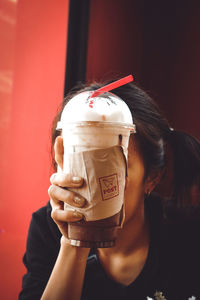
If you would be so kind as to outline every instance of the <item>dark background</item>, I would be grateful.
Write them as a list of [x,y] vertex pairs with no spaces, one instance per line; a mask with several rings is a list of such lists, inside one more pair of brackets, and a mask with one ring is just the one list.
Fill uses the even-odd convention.
[[[87,81],[107,79],[117,76],[134,75],[137,84],[144,88],[160,105],[170,122],[172,127],[184,130],[199,137],[199,113],[200,105],[199,96],[200,86],[199,82],[200,56],[200,1],[169,1],[127,0],[123,1],[119,0],[93,0],[89,1],[73,1],[74,14],[71,15],[70,24],[75,20],[75,27],[79,26],[79,37],[75,33],[68,47],[72,46],[73,40],[78,38],[79,42],[84,34],[85,39],[80,48],[80,55],[68,52],[68,62],[74,59],[78,62],[78,57],[82,56],[80,60],[82,71],[76,67],[69,69],[66,78],[69,90],[77,81]],[[77,24],[77,12],[81,10],[87,12],[88,22],[82,18]],[[74,81],[70,82],[72,76]],[[82,3],[82,8],[78,3]]]

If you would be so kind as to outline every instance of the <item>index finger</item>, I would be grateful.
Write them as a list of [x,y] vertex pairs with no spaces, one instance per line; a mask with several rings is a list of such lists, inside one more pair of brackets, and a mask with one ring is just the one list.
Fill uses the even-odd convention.
[[84,181],[82,177],[71,175],[73,174],[68,174],[61,172],[56,173],[52,174],[51,179],[50,177],[50,182],[55,185],[57,185],[61,187],[67,188],[74,187],[81,187],[83,185]]

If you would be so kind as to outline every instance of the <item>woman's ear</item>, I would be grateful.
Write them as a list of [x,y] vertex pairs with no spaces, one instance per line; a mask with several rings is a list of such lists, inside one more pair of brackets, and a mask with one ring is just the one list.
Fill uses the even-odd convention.
[[146,179],[145,184],[145,194],[149,195],[154,189],[157,186],[161,179],[164,172],[164,170],[162,170],[158,172],[154,172],[149,175]]

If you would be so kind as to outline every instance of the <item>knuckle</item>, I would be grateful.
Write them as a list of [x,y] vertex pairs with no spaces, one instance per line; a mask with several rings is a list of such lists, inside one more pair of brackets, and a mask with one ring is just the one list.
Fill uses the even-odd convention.
[[57,215],[56,209],[52,209],[51,214],[51,218],[55,220],[56,219],[56,215]]
[[52,199],[50,199],[50,203],[52,211],[54,208],[54,204]]
[[74,193],[70,191],[66,191],[66,198],[65,196],[66,202],[68,202],[69,204],[73,204],[74,202]]
[[67,173],[63,173],[63,182],[66,182],[64,183],[69,184],[71,176],[69,176],[71,175]]
[[70,175],[68,174],[62,173],[64,172],[60,173],[62,172],[58,173],[56,173],[52,174],[51,179],[50,177],[50,182],[53,184],[63,187],[68,187],[70,183]]
[[50,182],[53,184],[55,180],[56,176],[56,173],[53,173],[50,178]]
[[68,188],[66,187],[70,187],[71,179],[71,175],[66,173],[60,173],[59,176],[59,182],[62,186]]
[[83,206],[84,204],[84,198],[80,197],[77,197],[75,193],[62,187],[57,186],[52,184],[49,188],[48,191],[48,192],[50,199],[54,200],[56,203],[60,201],[65,202],[71,205],[78,206]]
[[51,198],[54,190],[54,186],[52,184],[48,189],[48,194]]
[[59,208],[58,203],[56,203],[51,197],[50,201],[51,209],[51,213],[57,209]]

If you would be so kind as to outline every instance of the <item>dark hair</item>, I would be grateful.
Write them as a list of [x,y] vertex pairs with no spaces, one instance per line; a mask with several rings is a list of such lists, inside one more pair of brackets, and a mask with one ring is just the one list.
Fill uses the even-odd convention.
[[[200,143],[195,138],[188,134],[172,130],[169,126],[168,122],[157,105],[150,96],[135,84],[130,83],[111,91],[126,102],[132,114],[134,122],[136,125],[136,133],[134,136],[139,146],[139,148],[143,158],[146,172],[146,177],[153,171],[155,175],[166,167],[166,145],[170,145],[173,153],[173,179],[170,197],[179,205],[188,204],[192,188],[195,184],[198,185],[200,177]],[[55,130],[56,124],[60,117],[62,111],[67,102],[78,93],[84,91],[95,90],[106,84],[94,83],[86,86],[80,85],[78,86],[65,97],[61,108],[54,121],[52,133],[52,145],[53,145],[57,136],[61,133]]]

